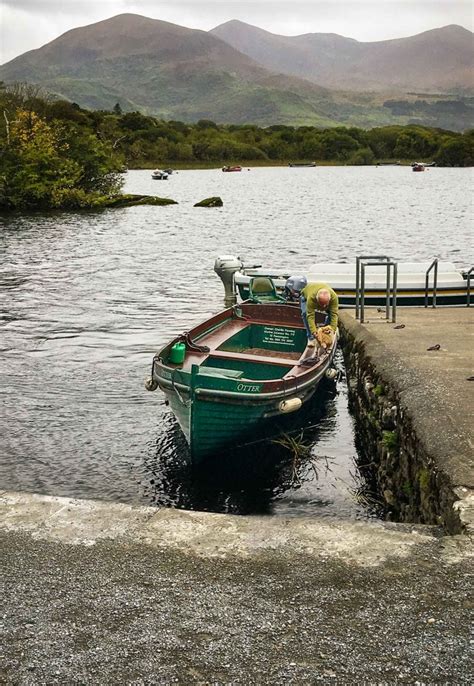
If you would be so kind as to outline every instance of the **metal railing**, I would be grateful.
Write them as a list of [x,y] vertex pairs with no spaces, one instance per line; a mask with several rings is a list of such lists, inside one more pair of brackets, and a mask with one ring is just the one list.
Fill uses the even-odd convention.
[[356,305],[355,310],[356,319],[360,319],[361,323],[364,323],[365,307],[365,272],[367,267],[376,266],[386,266],[386,320],[390,321],[390,301],[391,299],[392,311],[391,321],[395,324],[396,320],[397,292],[397,278],[398,272],[397,263],[393,261],[387,256],[356,256]]
[[436,308],[437,287],[438,283],[438,258],[435,258],[427,270],[425,276],[425,292],[424,307],[427,308],[428,307],[429,293],[429,274],[433,268],[433,278],[432,301],[432,307]]
[[467,280],[467,292],[466,307],[470,307],[471,284],[471,280],[474,269],[474,266],[469,269],[465,275]]
[[385,256],[377,256],[366,255],[362,256],[356,256],[356,286],[355,309],[355,315],[357,319],[359,318],[360,306],[360,266],[362,260],[380,260],[389,261],[389,257]]

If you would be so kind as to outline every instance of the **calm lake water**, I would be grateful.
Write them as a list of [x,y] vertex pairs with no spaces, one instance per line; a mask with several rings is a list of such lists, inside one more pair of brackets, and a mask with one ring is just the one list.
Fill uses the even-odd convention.
[[[152,181],[149,170],[128,172],[124,191],[173,197],[179,206],[132,208],[99,212],[40,214],[0,218],[0,488],[70,496],[241,513],[322,514],[355,517],[373,516],[373,509],[364,504],[365,487],[355,463],[354,428],[348,409],[345,381],[324,388],[303,419],[308,428],[304,440],[310,443],[318,468],[315,473],[312,461],[299,465],[294,475],[290,458],[272,445],[249,446],[231,466],[217,460],[196,473],[188,467],[186,443],[160,392],[148,393],[142,388],[155,351],[172,336],[192,326],[222,307],[223,288],[212,268],[217,254],[236,254],[250,262],[283,266],[300,273],[313,261],[352,261],[357,254],[387,254],[399,260],[448,259],[462,267],[473,264],[471,169],[434,169],[414,175],[410,168],[390,167],[281,168],[254,168],[239,174],[223,174],[220,170],[182,171],[163,181]],[[194,203],[213,194],[223,197],[223,209],[192,208]]]

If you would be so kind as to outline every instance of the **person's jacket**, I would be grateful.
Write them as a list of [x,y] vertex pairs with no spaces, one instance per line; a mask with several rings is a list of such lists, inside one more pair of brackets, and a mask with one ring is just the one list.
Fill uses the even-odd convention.
[[[306,301],[307,305],[307,317],[308,323],[311,333],[315,336],[318,328],[315,321],[315,314],[316,310],[327,313],[329,319],[328,324],[335,332],[338,325],[338,310],[339,306],[338,297],[334,290],[324,282],[318,282],[314,283],[308,283],[306,287],[300,292]],[[318,306],[316,300],[317,292],[322,289],[327,289],[330,294],[330,301],[327,310],[321,310]]]

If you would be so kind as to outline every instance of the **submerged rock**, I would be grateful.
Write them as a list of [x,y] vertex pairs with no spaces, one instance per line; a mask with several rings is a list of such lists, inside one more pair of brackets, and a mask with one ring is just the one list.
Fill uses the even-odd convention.
[[194,205],[194,207],[221,207],[223,206],[223,202],[221,198],[217,196],[215,197],[210,197],[202,200]]
[[167,198],[163,198],[155,196],[132,194],[123,194],[108,198],[104,198],[101,204],[102,207],[124,207],[140,205],[164,205],[177,204],[177,201]]

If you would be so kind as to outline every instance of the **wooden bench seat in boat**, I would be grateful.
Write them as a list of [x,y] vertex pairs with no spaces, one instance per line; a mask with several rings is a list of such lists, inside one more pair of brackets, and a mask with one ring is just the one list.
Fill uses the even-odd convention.
[[235,370],[222,368],[212,367],[208,367],[201,365],[199,367],[199,374],[203,374],[213,376],[224,376],[228,378],[239,379],[243,376],[244,372],[239,370]]
[[250,326],[250,322],[245,320],[234,319],[206,334],[197,338],[195,341],[198,345],[204,345],[213,350],[226,341],[232,336],[238,333],[249,326]]
[[255,362],[259,363],[293,367],[298,364],[298,360],[284,357],[276,356],[253,355],[246,353],[221,351],[219,350],[214,350],[210,352],[209,357],[215,359],[239,360],[240,361]]
[[[202,336],[198,336],[195,340],[197,344],[209,347],[209,352],[201,352],[192,350],[188,351],[182,369],[190,371],[193,364],[198,364],[203,371],[212,368],[202,365],[206,358],[213,358],[231,360],[233,359],[243,361],[261,363],[267,363],[275,365],[293,367],[298,364],[299,359],[304,356],[304,353],[288,353],[271,350],[266,351],[262,349],[252,348],[235,352],[218,350],[219,346],[227,342],[230,338],[253,324],[266,325],[271,325],[271,322],[239,319],[234,319]],[[284,324],[286,328],[305,329],[300,325]]]
[[[252,325],[267,326],[272,326],[275,324],[270,321],[264,320],[253,320],[233,319],[222,326],[202,336],[196,338],[196,344],[203,345],[210,347],[211,351],[216,349],[222,344],[229,340],[233,336]],[[296,325],[289,323],[285,323],[283,327],[290,329],[296,329],[305,330],[301,324]]]
[[[261,356],[266,357],[270,357],[290,359],[297,361],[301,358],[302,353],[298,351],[290,352],[292,351],[283,351],[271,349],[252,347],[249,348],[244,348],[236,350],[236,352],[249,355],[255,355],[257,358]],[[226,352],[233,352],[229,348]]]

